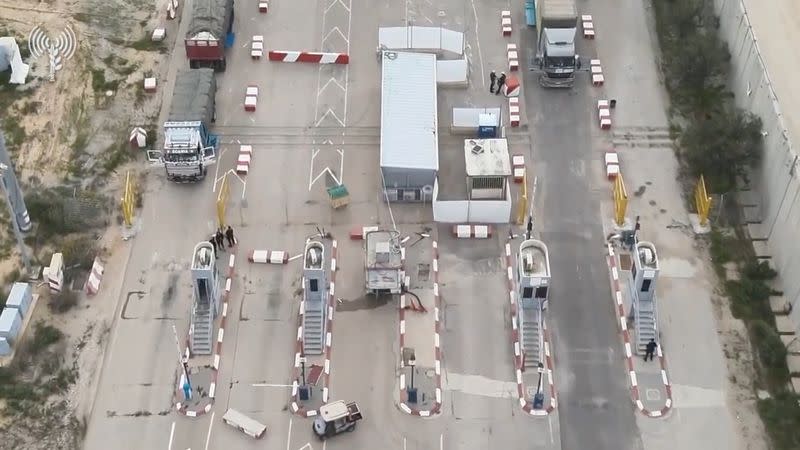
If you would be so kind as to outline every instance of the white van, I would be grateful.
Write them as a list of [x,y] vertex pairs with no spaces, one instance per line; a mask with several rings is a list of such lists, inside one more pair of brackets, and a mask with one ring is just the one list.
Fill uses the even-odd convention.
[[225,423],[235,428],[256,439],[262,438],[266,431],[266,426],[246,416],[240,412],[231,408],[229,408],[224,415],[222,419]]

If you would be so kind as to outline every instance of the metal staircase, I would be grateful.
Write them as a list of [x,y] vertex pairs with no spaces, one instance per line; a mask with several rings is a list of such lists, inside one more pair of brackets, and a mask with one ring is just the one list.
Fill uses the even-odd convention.
[[655,302],[651,301],[638,301],[634,308],[634,316],[636,336],[636,350],[639,355],[645,354],[647,344],[653,339],[657,340],[657,315]]
[[523,369],[536,369],[540,363],[542,335],[541,334],[541,312],[539,307],[532,307],[530,308],[523,308],[521,311],[519,328],[521,332],[521,339],[522,351],[525,356]]
[[324,312],[325,304],[320,302],[311,302],[305,301],[305,310],[303,316],[303,347],[305,355],[319,355],[323,353],[325,332],[325,316]]
[[213,316],[208,303],[197,303],[193,311],[191,325],[192,329],[191,338],[191,352],[195,355],[210,355],[212,352]]

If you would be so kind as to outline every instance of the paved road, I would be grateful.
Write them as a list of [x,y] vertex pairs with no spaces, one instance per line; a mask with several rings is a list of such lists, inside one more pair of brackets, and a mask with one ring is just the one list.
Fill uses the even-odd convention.
[[[561,440],[564,449],[624,450],[641,447],[628,389],[614,316],[609,305],[610,292],[607,269],[603,258],[604,240],[599,204],[609,195],[607,183],[603,181],[595,145],[599,131],[595,125],[593,92],[584,72],[573,90],[545,90],[537,87],[537,76],[527,72],[523,84],[533,144],[532,160],[538,180],[536,229],[549,248],[553,280],[549,313],[556,358],[556,382],[559,394]],[[535,38],[530,30],[526,30],[521,52],[533,56]],[[578,50],[587,56],[586,41],[579,40]]]

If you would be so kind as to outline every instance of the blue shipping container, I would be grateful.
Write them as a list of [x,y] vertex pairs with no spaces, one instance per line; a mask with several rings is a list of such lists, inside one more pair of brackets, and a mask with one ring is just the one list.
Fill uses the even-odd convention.
[[0,356],[6,356],[10,355],[12,351],[9,343],[7,339],[3,337],[0,337]]
[[22,320],[21,316],[18,310],[13,308],[4,308],[0,316],[0,337],[6,338],[9,344],[14,345],[20,331]]
[[24,318],[27,314],[32,300],[32,289],[30,283],[15,282],[6,301],[6,307],[18,309],[20,311],[20,315]]

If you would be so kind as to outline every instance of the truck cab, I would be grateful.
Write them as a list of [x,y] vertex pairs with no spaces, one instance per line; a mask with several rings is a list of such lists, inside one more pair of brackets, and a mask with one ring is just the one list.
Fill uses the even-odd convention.
[[540,84],[545,87],[570,87],[574,86],[575,72],[580,69],[580,59],[576,52],[576,37],[578,16],[575,0],[538,0],[535,9],[538,38],[537,52],[532,70],[541,71]]
[[201,121],[187,121],[183,122],[164,122],[164,145],[162,151],[158,152],[150,151],[148,155],[151,162],[156,162],[163,164],[168,180],[178,182],[194,182],[202,180],[206,176],[208,166],[215,163],[218,144],[218,137],[208,131],[207,127]]

